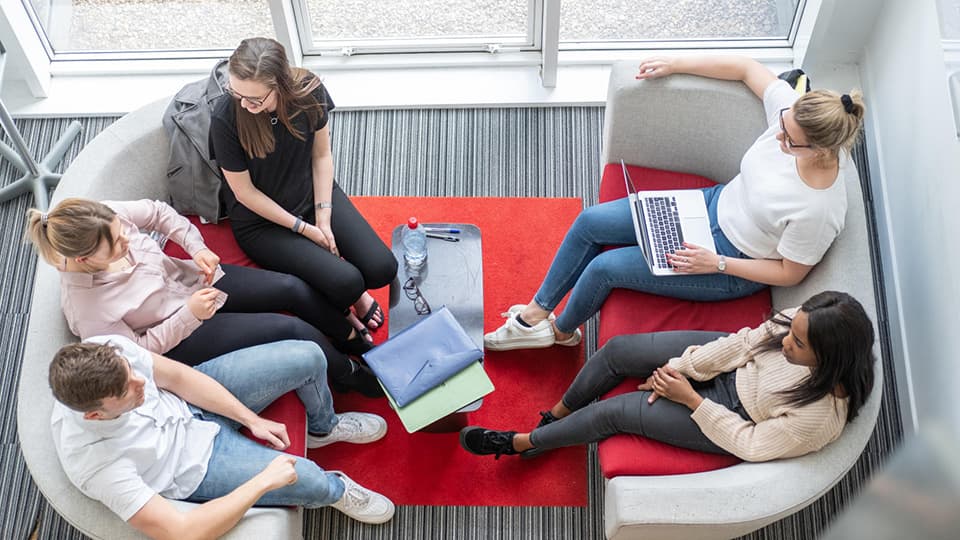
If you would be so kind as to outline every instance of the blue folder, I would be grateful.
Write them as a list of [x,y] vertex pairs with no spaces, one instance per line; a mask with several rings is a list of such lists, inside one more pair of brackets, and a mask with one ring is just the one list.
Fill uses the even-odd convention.
[[365,360],[395,402],[402,408],[433,388],[444,382],[483,357],[483,351],[470,338],[449,310],[444,306],[363,355]]

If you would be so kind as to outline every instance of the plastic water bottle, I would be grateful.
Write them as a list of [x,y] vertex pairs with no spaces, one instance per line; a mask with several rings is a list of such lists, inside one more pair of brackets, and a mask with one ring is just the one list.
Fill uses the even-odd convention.
[[410,217],[407,223],[407,227],[403,232],[404,259],[408,269],[415,272],[419,271],[424,265],[427,258],[426,235],[425,229],[418,221],[416,217]]

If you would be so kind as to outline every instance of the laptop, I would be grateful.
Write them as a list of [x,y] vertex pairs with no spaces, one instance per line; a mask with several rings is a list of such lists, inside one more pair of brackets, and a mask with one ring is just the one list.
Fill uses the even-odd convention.
[[665,255],[681,249],[684,242],[695,244],[716,253],[716,248],[711,231],[709,217],[702,191],[697,189],[677,190],[637,191],[629,175],[625,163],[621,159],[621,164],[633,222],[638,243],[652,274],[659,276],[673,276],[684,275],[674,271]]

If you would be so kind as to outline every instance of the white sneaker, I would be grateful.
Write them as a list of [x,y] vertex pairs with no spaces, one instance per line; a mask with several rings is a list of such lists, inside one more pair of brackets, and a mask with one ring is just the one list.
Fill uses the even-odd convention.
[[[579,345],[582,340],[582,333],[580,329],[575,329],[574,333],[571,336],[564,340],[555,340],[553,344],[568,347],[573,347]],[[517,304],[510,307],[506,313],[500,314],[505,317],[510,316],[515,317],[523,311],[527,306],[523,304]],[[552,311],[548,316],[548,321],[553,321],[557,318]]]
[[484,344],[486,349],[496,351],[530,348],[544,348],[552,346],[555,342],[553,330],[550,321],[546,319],[530,327],[523,326],[516,319],[516,314],[509,311],[501,315],[506,316],[506,322],[499,328],[493,332],[484,335]]
[[327,471],[336,475],[343,481],[345,489],[341,498],[329,506],[360,522],[371,524],[379,524],[387,522],[395,515],[395,504],[383,495],[361,486],[340,471]]
[[330,433],[324,436],[315,435],[308,433],[307,438],[307,448],[317,448],[338,442],[348,442],[358,444],[373,442],[382,438],[387,430],[387,424],[383,418],[375,414],[356,412],[346,412],[338,414],[339,421]]

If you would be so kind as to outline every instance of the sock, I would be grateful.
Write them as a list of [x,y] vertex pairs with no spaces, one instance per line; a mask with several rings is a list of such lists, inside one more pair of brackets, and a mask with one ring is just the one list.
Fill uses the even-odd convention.
[[528,328],[532,328],[532,325],[531,325],[522,319],[520,314],[518,313],[515,318],[518,323],[522,326]]

